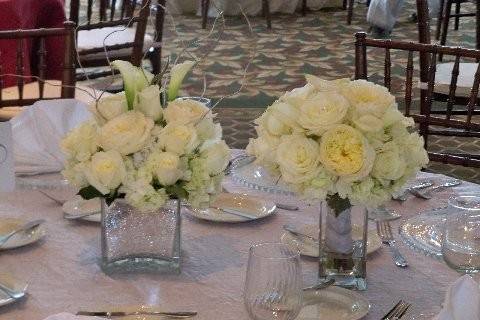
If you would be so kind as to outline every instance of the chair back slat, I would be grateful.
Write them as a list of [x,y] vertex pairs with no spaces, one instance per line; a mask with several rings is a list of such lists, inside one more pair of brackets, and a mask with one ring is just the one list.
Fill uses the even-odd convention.
[[[62,83],[62,98],[73,98],[75,90],[75,79],[74,74],[75,70],[75,66],[73,58],[75,53],[74,48],[74,36],[75,26],[74,22],[66,21],[63,28],[36,29],[30,30],[18,30],[0,31],[0,41],[13,39],[17,45],[15,51],[17,60],[16,65],[18,99],[3,99],[2,91],[4,78],[0,77],[0,108],[7,106],[21,106],[31,104],[41,99],[45,99],[44,88],[43,84],[46,76],[46,61],[48,53],[46,49],[46,39],[52,37],[61,37],[65,39],[65,54],[63,66]],[[33,47],[38,48],[36,53],[36,58],[38,58],[37,69],[31,72],[35,71],[39,74],[32,73],[35,78],[39,77],[39,96],[34,98],[26,97],[24,93],[24,89],[25,63],[24,65],[25,50],[29,49],[32,45],[25,45],[30,42],[35,43]],[[0,75],[2,72],[3,68],[0,64]],[[60,96],[51,98],[60,98]]]
[[390,50],[389,48],[385,48],[385,52],[384,71],[384,85],[390,92],[391,88],[391,63]]
[[472,117],[476,106],[477,106],[479,88],[480,80],[480,64],[477,64],[477,68],[474,79],[473,85],[471,89],[470,97],[469,101],[467,105],[467,126],[466,130],[469,131],[471,130],[472,121]]
[[[87,24],[90,24],[92,19],[93,9],[93,0],[88,0],[87,11]],[[79,3],[79,0],[73,0],[70,2],[74,3],[75,2]],[[73,21],[76,22],[78,26],[79,25],[79,21],[77,20],[78,21]]]
[[412,97],[413,75],[414,68],[413,63],[413,51],[409,50],[408,53],[407,65],[406,70],[405,91],[405,112],[406,116],[409,116],[412,102]]
[[[429,135],[446,136],[456,136],[466,138],[480,138],[480,128],[479,113],[477,107],[478,96],[480,89],[480,64],[478,64],[466,111],[461,117],[453,116],[457,114],[453,109],[456,99],[455,95],[462,59],[480,59],[480,50],[457,48],[427,44],[367,38],[365,33],[357,33],[355,44],[355,79],[368,79],[367,68],[367,61],[379,61],[378,57],[372,58],[367,56],[367,48],[383,48],[384,60],[393,65],[405,60],[395,60],[403,51],[409,55],[406,63],[404,96],[405,100],[405,114],[413,118],[419,125],[420,133],[424,138],[426,147]],[[435,109],[433,109],[433,100],[437,67],[437,60],[440,54],[456,58],[452,70],[452,76],[449,86],[449,99],[444,101],[448,106],[448,112],[438,113],[437,108],[441,101],[435,100]],[[441,153],[435,153],[429,152],[430,160],[466,166],[480,167],[480,155]],[[415,69],[415,63],[419,65],[419,86],[420,98],[418,107],[413,99],[414,95],[413,77]],[[384,84],[391,90],[398,87],[393,83],[397,78],[391,78],[391,70],[385,66]],[[378,50],[368,50],[368,54],[378,54]],[[427,68],[422,62],[422,57],[429,62]],[[419,57],[419,62],[415,62],[415,55]],[[385,81],[389,77],[391,82]]]
[[455,60],[454,65],[452,69],[451,76],[451,80],[449,88],[449,94],[447,102],[446,117],[448,119],[450,119],[452,114],[453,106],[455,102],[457,83],[459,73],[460,61],[460,57],[457,53],[457,55],[455,55]]
[[117,2],[116,0],[112,0],[111,4],[110,17],[110,21],[113,21],[115,16],[116,10],[116,2]]
[[[2,77],[3,71],[2,65],[0,62],[0,102],[2,101],[3,97],[2,91],[3,87],[3,75]],[[2,53],[0,50],[0,60],[1,62],[1,57]]]
[[42,99],[44,94],[44,84],[46,68],[46,57],[45,59],[46,53],[45,40],[44,36],[39,39],[40,45],[39,43],[39,48],[37,52],[38,58],[38,75],[39,79],[38,83],[39,91],[39,95],[40,99]]
[[100,21],[106,21],[107,11],[107,0],[100,0],[100,6],[99,15]]
[[19,95],[19,99],[22,100],[23,98],[24,78],[23,79],[24,73],[24,39],[19,38],[16,42],[17,43],[16,60],[16,74],[20,76],[17,77],[17,84]]

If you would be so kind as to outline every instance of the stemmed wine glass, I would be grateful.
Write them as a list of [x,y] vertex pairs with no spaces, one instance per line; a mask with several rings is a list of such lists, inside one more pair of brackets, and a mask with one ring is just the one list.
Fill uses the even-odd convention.
[[299,252],[292,250],[283,244],[279,243],[264,243],[255,245],[250,248],[245,287],[244,298],[246,308],[250,317],[255,320],[268,320],[272,319],[285,320],[294,320],[298,315],[302,306],[302,277]]

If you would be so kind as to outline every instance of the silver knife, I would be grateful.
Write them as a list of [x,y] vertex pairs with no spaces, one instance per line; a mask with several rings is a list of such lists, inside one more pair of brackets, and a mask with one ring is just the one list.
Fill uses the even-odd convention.
[[107,317],[107,318],[114,317],[123,317],[131,315],[154,315],[165,316],[173,318],[188,318],[195,317],[198,313],[194,311],[188,312],[175,312],[153,311],[145,311],[139,310],[141,311],[124,312],[126,311],[77,311],[76,315],[88,316]]
[[258,216],[248,214],[234,209],[217,207],[210,207],[212,208],[221,211],[221,212],[237,216],[245,218],[251,220],[255,220],[259,218]]

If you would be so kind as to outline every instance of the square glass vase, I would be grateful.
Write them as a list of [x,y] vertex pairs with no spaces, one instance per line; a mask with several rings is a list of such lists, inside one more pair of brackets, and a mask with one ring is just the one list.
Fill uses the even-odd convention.
[[356,207],[351,207],[338,214],[324,202],[321,207],[319,223],[319,280],[322,282],[332,279],[335,281],[335,285],[350,289],[359,290],[366,290],[367,286],[366,277],[366,259],[368,227],[367,213],[364,208]]
[[109,207],[102,198],[101,213],[101,247],[102,255],[101,266],[103,271],[107,273],[141,272],[180,273],[181,244],[181,206],[179,200],[169,200],[162,208],[152,211],[141,211],[130,205],[123,199],[116,199]]

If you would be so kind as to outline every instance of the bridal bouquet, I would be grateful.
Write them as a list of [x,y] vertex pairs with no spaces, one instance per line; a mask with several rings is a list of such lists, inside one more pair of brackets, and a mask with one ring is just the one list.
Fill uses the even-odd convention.
[[[185,199],[193,206],[208,205],[212,196],[219,192],[225,169],[230,158],[229,148],[222,139],[222,131],[220,125],[214,122],[214,116],[209,108],[197,101],[185,99],[175,99],[180,85],[194,63],[188,62],[174,66],[171,70],[168,91],[156,84],[161,82],[149,72],[124,61],[116,61],[111,64],[121,72],[124,82],[125,91],[118,94],[102,98],[90,106],[95,117],[71,131],[62,141],[61,146],[67,157],[66,165],[63,174],[72,184],[80,188],[79,194],[84,198],[104,197],[110,203],[117,198],[125,198],[129,204],[142,210],[154,210],[163,206],[169,198]],[[169,101],[167,107],[162,107],[161,96],[167,96]]]
[[414,124],[413,119],[405,117],[398,109],[394,97],[384,87],[362,80],[351,81],[347,79],[327,81],[307,74],[307,85],[288,92],[272,105],[255,121],[258,138],[251,139],[246,152],[255,156],[259,162],[279,174],[282,180],[305,198],[327,200],[331,208],[336,206],[339,212],[353,204],[359,204],[373,208],[385,202],[422,168],[428,163],[428,156],[424,148],[424,142],[421,136],[413,130]]

